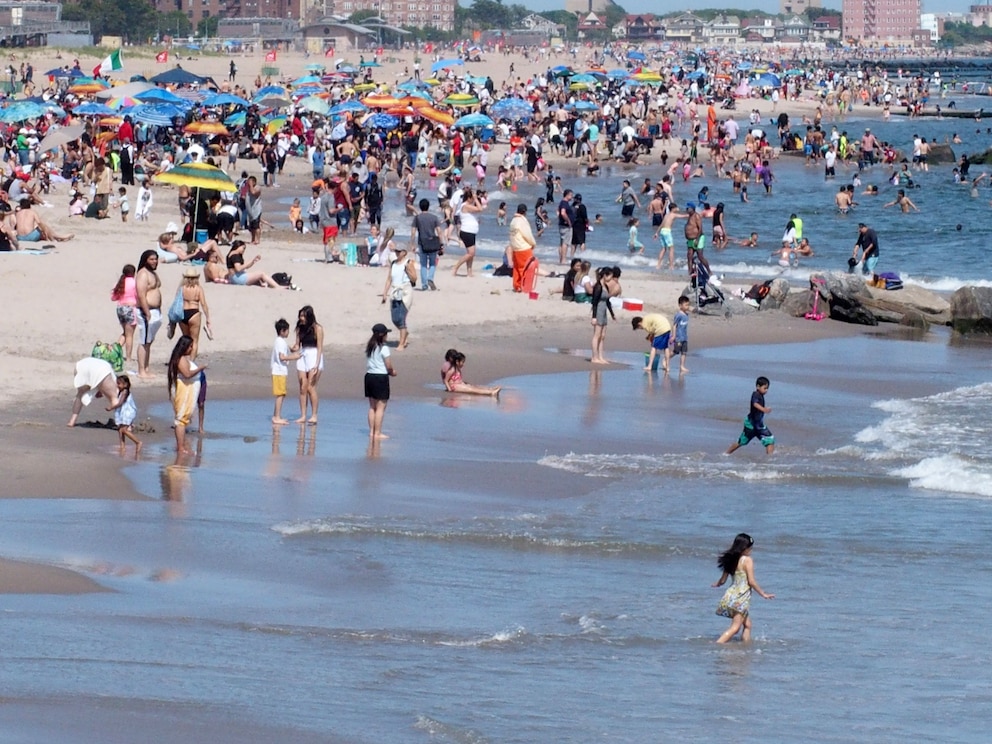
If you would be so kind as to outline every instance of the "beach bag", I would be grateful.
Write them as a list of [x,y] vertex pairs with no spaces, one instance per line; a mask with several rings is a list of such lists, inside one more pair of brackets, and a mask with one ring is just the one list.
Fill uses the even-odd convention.
[[124,365],[125,361],[123,348],[120,343],[108,343],[97,341],[91,351],[91,356],[108,362],[112,367],[115,373],[119,374],[124,372]]
[[292,285],[292,276],[287,274],[284,272],[277,272],[272,274],[272,279],[279,285],[284,287],[288,287]]
[[171,323],[178,323],[184,320],[182,289],[182,285],[181,284],[177,291],[173,301],[168,310],[168,321]]

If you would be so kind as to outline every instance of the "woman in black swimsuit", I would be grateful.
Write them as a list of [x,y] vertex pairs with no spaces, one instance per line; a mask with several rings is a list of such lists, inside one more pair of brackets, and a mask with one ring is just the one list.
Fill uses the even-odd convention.
[[198,350],[198,343],[201,326],[205,327],[208,338],[212,338],[212,330],[209,318],[209,311],[204,292],[199,283],[200,274],[196,268],[191,267],[184,270],[182,291],[183,303],[183,320],[178,323],[182,335],[191,337],[193,341],[189,359],[195,360]]
[[[322,351],[324,336],[323,328],[316,320],[313,308],[308,305],[300,309],[296,331],[296,343],[291,350],[300,353],[300,357],[297,361],[297,368],[300,391],[300,404],[301,414],[295,423],[304,423],[317,424],[319,397],[317,388],[324,364]],[[307,418],[307,404],[309,400],[311,415]]]

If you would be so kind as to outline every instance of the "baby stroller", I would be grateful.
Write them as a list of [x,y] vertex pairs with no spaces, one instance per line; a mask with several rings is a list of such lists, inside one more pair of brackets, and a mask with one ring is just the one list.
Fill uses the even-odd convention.
[[696,304],[697,310],[709,304],[724,302],[724,295],[711,278],[710,272],[700,260],[698,251],[693,251],[692,262],[690,273],[690,286],[695,290]]

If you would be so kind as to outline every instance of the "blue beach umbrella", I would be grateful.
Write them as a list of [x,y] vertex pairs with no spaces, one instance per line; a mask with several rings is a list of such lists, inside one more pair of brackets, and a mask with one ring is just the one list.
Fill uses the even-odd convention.
[[376,113],[371,115],[363,121],[363,126],[375,128],[391,129],[399,125],[399,118],[392,115],[380,113]]
[[493,119],[483,114],[474,113],[463,116],[456,121],[453,126],[459,128],[486,127],[491,127],[494,123]]
[[606,74],[608,78],[614,80],[621,80],[627,78],[631,74],[628,70],[620,68],[610,69]]
[[456,58],[449,58],[440,60],[432,64],[431,71],[433,73],[445,68],[464,65],[463,60]]
[[557,76],[562,76],[567,75],[572,73],[571,67],[561,65],[551,68],[550,72]]
[[642,52],[634,50],[627,53],[627,58],[633,60],[637,60],[642,61],[646,60],[646,55]]
[[188,101],[163,88],[153,88],[133,95],[133,97],[147,103],[166,103],[178,106],[189,106]]
[[335,105],[328,110],[328,114],[333,115],[340,115],[348,113],[361,113],[367,111],[368,107],[357,101],[352,100],[348,100]]
[[425,83],[412,80],[408,80],[396,86],[399,90],[412,93],[430,87]]
[[321,85],[320,78],[312,75],[307,75],[299,78],[293,81],[292,84],[295,87],[311,84]]
[[208,107],[231,105],[250,106],[250,101],[230,93],[216,93],[207,97],[202,103],[203,106]]
[[74,112],[80,115],[101,115],[106,116],[114,114],[114,110],[105,104],[92,102],[86,102],[81,104],[74,109]]
[[161,126],[171,126],[175,118],[184,118],[184,111],[172,103],[146,103],[121,111],[121,114],[129,114],[136,120],[144,123]]
[[321,115],[326,115],[329,111],[329,105],[325,99],[314,96],[310,96],[300,100],[298,104],[299,108]]
[[383,65],[374,60],[369,61],[364,61],[360,63],[359,68],[367,68],[380,67]]
[[230,115],[223,120],[223,123],[228,127],[243,126],[246,121],[246,111],[241,111]]
[[255,94],[255,100],[260,99],[270,95],[282,97],[286,95],[286,89],[280,86],[270,85],[262,88]]
[[14,103],[0,111],[0,121],[7,123],[14,123],[41,117],[45,114],[45,109],[37,103],[26,101],[20,101]]
[[594,85],[600,82],[596,76],[588,73],[580,73],[572,76],[570,80],[570,84],[582,83],[590,85]]
[[777,75],[770,73],[765,73],[760,75],[759,75],[750,83],[752,87],[780,87],[781,83],[780,79]]
[[579,111],[599,111],[599,105],[591,101],[585,100],[580,100],[573,104],[566,105],[566,108],[570,108]]
[[704,78],[706,74],[705,70],[701,69],[696,69],[686,75],[686,79],[699,79]]
[[507,118],[512,120],[532,118],[534,114],[532,105],[520,98],[506,98],[498,101],[490,107],[490,113],[497,118]]

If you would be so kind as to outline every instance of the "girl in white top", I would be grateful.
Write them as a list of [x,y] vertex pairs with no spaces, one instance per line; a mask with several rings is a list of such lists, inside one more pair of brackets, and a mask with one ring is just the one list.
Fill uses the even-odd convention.
[[370,440],[379,440],[389,438],[381,432],[385,411],[390,395],[389,377],[397,375],[390,360],[390,351],[385,341],[390,329],[380,323],[373,326],[372,333],[366,347],[366,355],[365,394],[369,402],[368,420]]
[[473,275],[473,262],[476,251],[477,235],[479,231],[479,222],[475,215],[480,212],[486,207],[487,201],[484,197],[478,196],[471,187],[466,187],[463,197],[458,206],[455,213],[460,219],[459,238],[466,248],[466,254],[457,261],[452,270],[452,275],[457,276],[458,270],[463,264],[466,268],[466,275],[470,277]]

